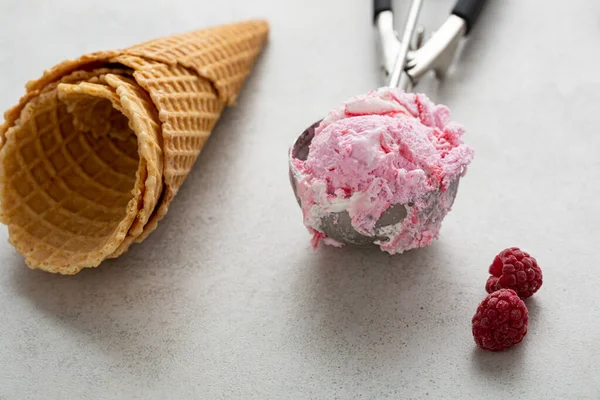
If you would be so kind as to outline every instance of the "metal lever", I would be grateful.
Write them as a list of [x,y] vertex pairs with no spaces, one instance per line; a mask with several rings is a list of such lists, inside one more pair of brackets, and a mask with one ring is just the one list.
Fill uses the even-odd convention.
[[436,32],[413,56],[407,66],[406,72],[410,77],[414,85],[430,70],[434,70],[437,78],[441,80],[445,77],[447,71],[453,59],[460,40],[465,34],[467,30],[467,25],[463,19],[452,14],[441,27]]
[[461,38],[468,34],[478,18],[487,0],[459,0],[453,9],[452,13],[446,21],[426,43],[422,44],[423,30],[419,28],[416,39],[415,34],[419,14],[423,0],[413,0],[401,42],[394,29],[394,19],[391,0],[374,0],[374,23],[377,28],[381,63],[384,79],[389,82],[389,86],[398,87],[408,91],[430,70],[434,70],[438,79],[443,79],[452,61]]
[[417,24],[419,15],[424,0],[413,0],[409,12],[402,39],[400,43],[401,47],[396,59],[390,78],[389,85],[391,87],[401,87],[402,89],[409,90],[412,84],[410,77],[406,76],[407,58]]

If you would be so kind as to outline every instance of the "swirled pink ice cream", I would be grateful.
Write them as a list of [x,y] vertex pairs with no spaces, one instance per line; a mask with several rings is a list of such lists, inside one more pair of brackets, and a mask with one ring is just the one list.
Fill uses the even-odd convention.
[[[315,248],[323,238],[326,244],[338,245],[342,244],[326,234],[323,223],[336,224],[344,212],[350,219],[353,229],[366,237],[373,237],[381,249],[392,254],[428,245],[438,236],[442,220],[451,209],[456,193],[459,178],[466,174],[466,168],[473,158],[473,150],[462,142],[463,128],[450,120],[450,113],[448,107],[433,104],[425,95],[408,93],[396,88],[383,88],[350,99],[327,115],[315,131],[306,160],[294,159],[293,162],[301,177],[297,188],[302,208],[304,223],[313,234]],[[382,226],[378,222],[387,210],[394,205],[404,205],[403,218],[390,225]]]

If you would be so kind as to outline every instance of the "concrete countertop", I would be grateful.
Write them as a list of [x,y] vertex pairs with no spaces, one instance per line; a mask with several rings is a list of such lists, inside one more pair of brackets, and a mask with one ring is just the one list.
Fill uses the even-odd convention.
[[[453,117],[467,127],[466,141],[477,149],[476,159],[462,182],[454,209],[445,220],[439,241],[427,248],[392,257],[375,250],[320,248],[313,252],[288,183],[286,152],[291,140],[309,124],[348,97],[379,85],[369,2],[340,0],[268,1],[106,0],[98,4],[73,0],[5,2],[0,3],[0,110],[5,110],[19,99],[25,82],[65,58],[92,51],[120,47],[159,36],[255,17],[266,17],[272,24],[270,41],[241,93],[237,106],[227,110],[159,229],[149,239],[118,259],[68,278],[30,270],[8,242],[5,226],[0,231],[0,399],[239,399],[462,398],[600,399],[600,267],[598,262],[600,173],[600,2],[591,1],[491,1],[443,85],[429,79],[416,89],[451,107]],[[518,245],[536,256],[545,273],[544,287],[529,301],[530,331],[522,344],[498,355],[475,349],[469,322],[484,294],[488,265],[499,250]],[[444,22],[452,0],[426,1],[421,20],[430,31]],[[398,2],[398,26],[407,3]]]

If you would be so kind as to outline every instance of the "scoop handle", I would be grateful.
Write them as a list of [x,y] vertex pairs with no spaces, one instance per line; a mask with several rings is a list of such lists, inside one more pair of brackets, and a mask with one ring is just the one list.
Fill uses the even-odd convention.
[[388,11],[392,11],[392,0],[373,0],[373,23],[377,22],[377,18],[381,12]]
[[452,11],[452,15],[453,14],[461,18],[465,21],[466,25],[466,30],[465,35],[468,34],[475,24],[480,14],[488,0],[458,0]]

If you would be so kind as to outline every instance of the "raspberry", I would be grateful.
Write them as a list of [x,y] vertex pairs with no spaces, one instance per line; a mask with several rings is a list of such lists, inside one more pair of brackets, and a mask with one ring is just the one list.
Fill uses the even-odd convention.
[[491,276],[486,283],[486,290],[489,294],[501,288],[512,289],[523,299],[530,297],[542,286],[542,272],[535,259],[525,252],[516,247],[512,247],[504,250],[497,255],[493,261],[489,269]]
[[516,292],[510,289],[501,289],[490,294],[480,303],[475,314],[472,319],[472,332],[476,343],[480,348],[493,351],[501,351],[521,342],[527,333],[528,317],[528,311],[522,299],[518,296]]
[[498,286],[498,280],[500,279],[494,276],[490,276],[487,280],[485,290],[486,288],[487,293],[492,293],[500,288]]

